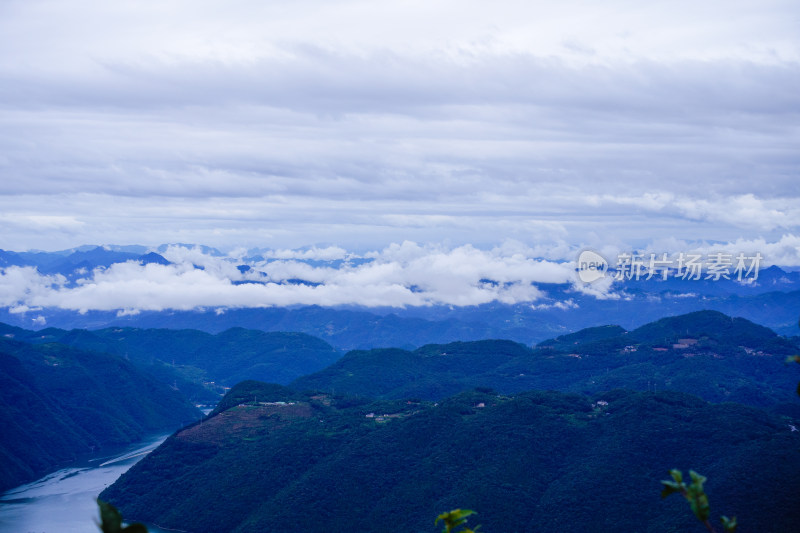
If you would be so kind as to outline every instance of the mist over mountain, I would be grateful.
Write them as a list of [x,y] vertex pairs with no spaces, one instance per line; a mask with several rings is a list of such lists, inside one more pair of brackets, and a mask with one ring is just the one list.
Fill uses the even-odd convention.
[[718,279],[684,279],[675,276],[617,280],[610,278],[589,286],[577,282],[574,263],[522,255],[501,248],[486,251],[464,246],[448,250],[405,243],[374,254],[356,255],[334,247],[304,250],[262,251],[231,256],[210,248],[170,245],[148,252],[142,247],[90,247],[57,253],[6,253],[0,272],[0,321],[30,329],[52,326],[66,329],[118,327],[197,329],[216,334],[235,326],[266,331],[296,331],[316,336],[341,349],[365,349],[390,346],[414,348],[430,343],[502,338],[530,344],[583,328],[608,324],[608,317],[629,330],[665,316],[710,309],[752,320],[785,334],[794,335],[800,310],[800,272],[769,266],[744,283],[732,275]]

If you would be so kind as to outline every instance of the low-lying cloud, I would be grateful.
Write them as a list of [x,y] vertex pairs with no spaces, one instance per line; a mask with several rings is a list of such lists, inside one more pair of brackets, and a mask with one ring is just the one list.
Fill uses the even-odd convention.
[[[170,265],[130,261],[68,275],[43,275],[34,267],[10,266],[0,270],[0,305],[17,314],[50,307],[84,312],[99,310],[131,314],[143,311],[242,308],[301,305],[387,307],[405,307],[438,305],[469,306],[498,302],[508,304],[529,303],[535,308],[574,308],[578,304],[570,297],[561,302],[552,300],[542,286],[549,284],[569,285],[570,294],[617,299],[626,296],[610,277],[588,286],[578,282],[575,273],[576,249],[562,244],[546,250],[511,241],[486,251],[469,245],[450,248],[442,245],[422,245],[408,241],[359,255],[335,246],[295,250],[233,251],[226,256],[198,247],[171,245],[161,252]],[[777,242],[739,240],[731,243],[691,243],[675,240],[654,242],[641,253],[669,253],[760,252],[764,257],[764,265],[800,266],[800,236],[786,235]],[[610,259],[621,250],[610,245],[600,250]]]
[[[450,249],[407,242],[361,256],[351,255],[337,247],[303,250],[277,250],[260,255],[256,260],[208,254],[197,248],[171,246],[163,254],[172,264],[144,264],[134,261],[114,264],[107,268],[97,268],[71,281],[61,275],[45,276],[32,267],[8,267],[0,271],[0,304],[20,312],[50,307],[86,312],[90,310],[118,310],[124,313],[146,310],[258,307],[300,305],[391,307],[438,305],[468,306],[492,302],[515,303],[536,301],[543,296],[536,283],[569,283],[572,277],[571,266],[566,263],[528,257],[518,253],[505,255],[502,249],[484,251],[468,245]],[[329,266],[331,258],[337,262],[337,266]]]

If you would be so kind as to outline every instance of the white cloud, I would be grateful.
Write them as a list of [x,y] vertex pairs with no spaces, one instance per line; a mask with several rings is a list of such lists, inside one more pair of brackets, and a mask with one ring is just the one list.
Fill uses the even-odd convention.
[[697,247],[698,250],[705,254],[717,252],[754,254],[759,253],[764,257],[762,265],[767,266],[774,265],[800,267],[800,236],[792,234],[784,234],[780,239],[774,242],[770,242],[762,238],[752,239],[739,239],[730,243],[715,243]]
[[265,257],[279,259],[293,259],[310,260],[331,261],[341,259],[346,259],[349,255],[347,251],[341,247],[335,246],[320,247],[312,246],[311,248],[302,250],[281,249],[279,250],[266,250],[260,253]]
[[624,296],[614,291],[614,277],[608,276],[589,284],[584,284],[576,279],[572,286],[573,290],[579,293],[591,296],[602,300],[609,299],[613,300],[624,299]]
[[[496,302],[511,304],[529,302],[536,308],[575,308],[574,300],[551,301],[539,287],[543,284],[568,284],[572,291],[602,299],[626,298],[611,276],[588,285],[579,282],[575,273],[575,259],[580,248],[557,243],[550,253],[542,246],[533,248],[511,241],[490,249],[481,249],[471,245],[451,247],[440,244],[422,244],[406,241],[360,255],[335,247],[304,250],[263,250],[266,259],[249,262],[239,254],[224,256],[204,252],[201,247],[169,246],[164,253],[172,265],[144,264],[132,261],[95,269],[70,284],[62,275],[46,276],[31,267],[8,267],[0,270],[0,305],[15,313],[26,313],[44,308],[59,308],[86,312],[92,310],[115,310],[122,316],[150,310],[214,308],[220,314],[228,308],[301,305],[359,305],[368,307],[445,305],[468,306]],[[717,252],[763,254],[762,268],[774,264],[789,267],[800,267],[800,237],[788,233],[773,243],[762,239],[715,243],[670,240],[653,242],[638,251],[645,253],[666,253],[673,257],[680,252],[708,254]],[[236,267],[244,263],[252,268],[243,273]],[[613,266],[614,254],[603,253]],[[604,251],[619,250],[612,246]]]
[[12,266],[0,269],[0,306],[7,307],[17,307],[22,306],[37,307],[30,303],[46,296],[57,290],[66,283],[66,279],[61,275],[49,276],[39,274],[36,268]]
[[572,309],[578,309],[580,306],[572,299],[568,299],[563,301],[558,301],[551,303],[545,303],[532,305],[531,308],[535,310],[540,310],[557,309],[566,311]]
[[800,208],[795,199],[785,199],[763,200],[751,194],[747,194],[726,199],[720,202],[715,202],[708,200],[683,199],[675,202],[677,207],[689,218],[695,220],[711,220],[746,228],[754,228],[758,230],[771,230],[777,228],[786,229],[797,227],[800,222]]
[[[355,265],[345,262],[339,268],[313,266],[298,259],[271,259],[251,264],[252,270],[243,274],[235,267],[241,259],[206,254],[198,247],[169,246],[164,254],[173,264],[141,264],[134,261],[114,264],[107,268],[98,268],[72,285],[67,285],[65,278],[43,276],[31,268],[11,267],[3,270],[0,279],[0,303],[23,312],[33,307],[53,307],[86,312],[90,310],[116,310],[123,316],[146,310],[276,306],[293,305],[330,305],[352,304],[368,306],[474,305],[496,301],[511,303],[538,300],[542,294],[534,283],[567,282],[570,275],[569,265],[524,256],[518,253],[507,257],[497,250],[485,251],[469,246],[453,248],[423,246],[406,242],[371,254],[372,260]],[[285,250],[266,255],[319,259],[320,255],[338,259],[345,252],[340,249],[289,252]],[[246,280],[259,282],[240,284],[234,282]]]

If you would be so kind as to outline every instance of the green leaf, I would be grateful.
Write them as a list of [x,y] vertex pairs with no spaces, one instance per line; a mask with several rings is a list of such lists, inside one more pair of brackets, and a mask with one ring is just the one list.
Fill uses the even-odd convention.
[[729,518],[723,515],[721,517],[721,521],[723,525],[724,530],[731,533],[735,532],[737,527],[737,520],[735,516],[729,519]]
[[664,481],[666,480],[660,482],[664,485],[664,487],[661,493],[661,497],[664,498],[672,494],[677,492],[681,492],[681,485],[673,481]]
[[98,499],[97,502],[99,507],[101,523],[100,524],[100,529],[105,533],[122,533],[122,517],[117,508],[111,504]]
[[121,514],[116,507],[97,498],[100,514],[101,522],[99,526],[103,533],[148,533],[146,526],[140,523],[131,524],[126,527],[122,528],[122,518]]
[[[466,523],[466,517],[476,513],[474,511],[466,509],[456,509],[449,512],[440,514],[435,521],[435,525],[442,521],[444,522],[445,526],[442,533],[450,533],[457,527]],[[465,529],[464,533],[468,533],[470,529]]]
[[710,513],[710,509],[708,499],[704,493],[691,490],[691,487],[689,492],[690,496],[689,500],[692,511],[700,521],[708,520]]
[[702,485],[707,481],[707,478],[699,474],[692,470],[690,470],[690,476],[694,483],[692,483],[698,486],[700,491],[704,490],[703,489]]
[[[681,492],[689,502],[692,511],[698,519],[706,525],[709,529],[713,530],[708,522],[710,511],[709,501],[703,486],[708,479],[692,470],[688,471],[693,483],[687,486],[682,481],[682,475],[680,471],[672,469],[669,473],[675,481],[660,481],[665,486],[661,494],[662,498],[676,492]],[[735,532],[737,526],[736,517],[730,519],[722,515],[721,520],[726,532]]]
[[[707,520],[710,514],[709,504],[707,496],[704,492],[703,485],[707,479],[703,476],[692,470],[688,471],[693,482],[687,487],[681,483],[683,490],[682,492],[689,502],[692,510],[696,517],[701,521]],[[677,472],[679,476],[681,474],[677,471],[672,471]]]

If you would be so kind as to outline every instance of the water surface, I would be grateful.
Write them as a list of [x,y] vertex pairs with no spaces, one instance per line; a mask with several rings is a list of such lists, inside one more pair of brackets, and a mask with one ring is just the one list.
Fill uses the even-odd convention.
[[[98,510],[95,500],[98,494],[117,479],[122,474],[165,440],[168,435],[159,435],[120,450],[113,454],[101,453],[45,476],[35,481],[0,494],[0,533],[87,533],[100,532],[95,523],[98,518]],[[173,533],[153,526],[148,524],[150,533]]]

